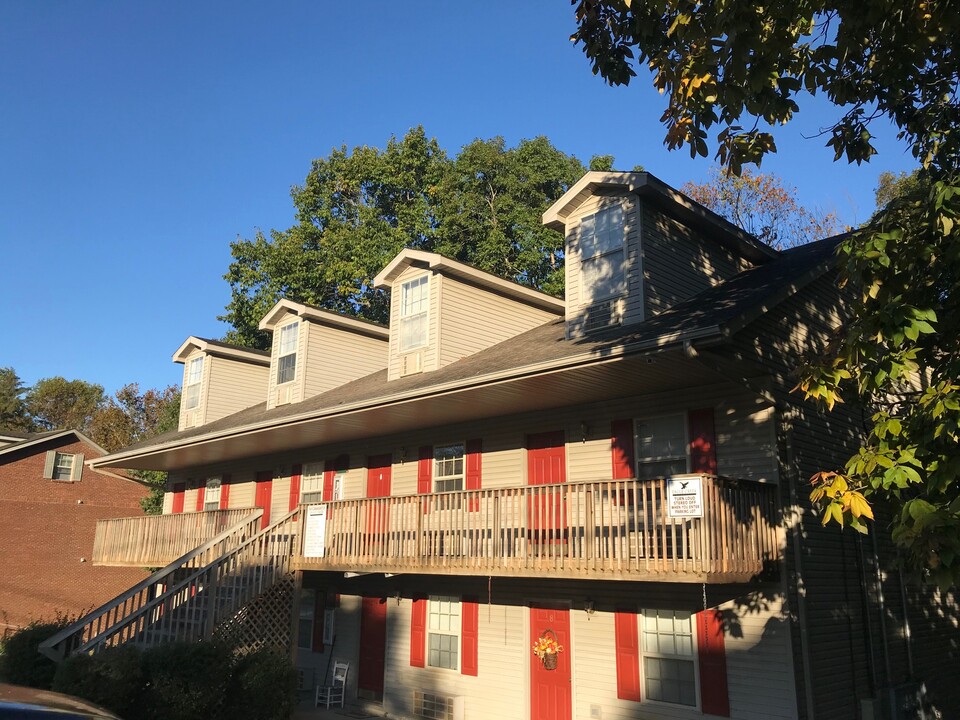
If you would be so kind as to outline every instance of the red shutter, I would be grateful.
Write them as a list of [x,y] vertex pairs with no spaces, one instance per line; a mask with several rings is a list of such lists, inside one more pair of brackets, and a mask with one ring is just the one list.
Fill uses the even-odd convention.
[[205,485],[201,484],[198,488],[197,494],[196,507],[197,512],[203,511],[204,507]]
[[319,591],[315,591],[314,603],[313,634],[311,646],[314,652],[324,652],[323,640],[325,599],[325,594]]
[[[419,448],[418,461],[418,494],[426,494],[432,491],[433,446],[423,446]],[[423,502],[423,512],[427,513],[429,509],[426,498]]]
[[[465,490],[480,490],[482,479],[482,441],[478,439],[466,441],[465,476]],[[473,497],[469,503],[469,511],[474,512],[479,511],[480,507],[480,497]]]
[[172,489],[173,493],[172,506],[171,512],[175,514],[184,512],[184,500],[186,485],[186,483],[174,483]]
[[427,600],[422,598],[412,600],[411,619],[410,656],[410,665],[416,667],[425,667],[426,638]]
[[219,509],[228,509],[229,505],[230,490],[231,486],[230,482],[231,476],[228,474],[223,474],[221,480],[221,491],[219,505]]
[[462,653],[461,664],[461,672],[463,675],[478,676],[478,646],[479,642],[478,629],[479,604],[474,600],[462,600],[461,605],[461,649]]
[[711,609],[696,614],[702,711],[707,714],[729,717],[730,711],[728,694],[723,625],[719,612]]
[[638,635],[638,617],[636,612],[630,611],[616,611],[615,616],[615,640],[617,679],[617,698],[635,701],[641,701],[640,670],[640,653]]
[[629,419],[611,421],[612,471],[612,480],[634,478],[635,468],[634,441],[633,420]]
[[336,472],[336,463],[332,460],[325,461],[323,484],[323,491],[322,498],[324,502],[329,502],[333,500],[334,490],[334,479]]
[[712,408],[701,409],[689,411],[688,418],[690,445],[689,450],[690,454],[691,472],[698,473],[717,474],[716,438],[714,422],[714,413]]
[[291,475],[288,510],[293,511],[299,503],[300,497],[302,474],[302,465],[298,464],[294,464],[291,469]]

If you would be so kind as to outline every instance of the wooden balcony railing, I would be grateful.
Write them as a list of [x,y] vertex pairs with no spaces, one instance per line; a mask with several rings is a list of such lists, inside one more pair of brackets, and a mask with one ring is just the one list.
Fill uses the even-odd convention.
[[371,572],[539,576],[702,582],[743,582],[761,573],[779,555],[776,486],[701,475],[702,495],[702,517],[669,517],[666,480],[628,480],[569,483],[338,501],[327,503],[321,520],[318,506],[302,505],[296,566],[301,569]]
[[96,529],[92,561],[96,565],[151,567],[162,567],[214,538],[241,521],[256,510],[250,508],[121,518],[98,521]]

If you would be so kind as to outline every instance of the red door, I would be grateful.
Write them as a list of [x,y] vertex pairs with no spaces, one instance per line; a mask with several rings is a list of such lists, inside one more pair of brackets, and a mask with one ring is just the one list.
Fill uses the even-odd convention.
[[[368,468],[366,497],[371,498],[389,497],[391,493],[391,480],[392,458],[391,454],[370,456],[367,463]],[[389,515],[387,505],[385,503],[372,505],[367,514],[367,532],[373,536],[372,541],[384,539],[389,526]]]
[[386,622],[387,602],[383,599],[374,597],[363,597],[360,628],[359,666],[358,671],[358,689],[361,697],[378,700],[382,700],[384,685]]
[[173,492],[173,496],[172,513],[176,514],[184,512],[184,500],[186,485],[185,483],[175,483],[172,488]]
[[263,514],[261,522],[261,529],[268,527],[270,523],[272,492],[272,481],[273,477],[271,471],[264,471],[256,473],[255,507],[263,508]]
[[530,607],[530,628],[531,646],[541,635],[555,635],[563,650],[557,655],[557,668],[549,671],[537,656],[531,651],[530,677],[531,687],[531,720],[572,720],[572,693],[571,654],[569,619],[569,610],[562,610]]
[[[550,485],[565,482],[565,435],[563,431],[527,435],[528,485]],[[558,540],[566,523],[562,513],[561,492],[556,489],[545,489],[532,495],[528,509],[528,522],[535,541]]]

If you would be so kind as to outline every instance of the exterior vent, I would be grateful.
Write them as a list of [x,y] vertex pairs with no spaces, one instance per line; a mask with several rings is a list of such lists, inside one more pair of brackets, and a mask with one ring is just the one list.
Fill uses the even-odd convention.
[[184,421],[183,425],[184,429],[190,428],[194,427],[198,425],[199,415],[198,410],[193,410],[184,413]]
[[463,720],[464,715],[463,708],[463,699],[459,697],[440,695],[419,690],[413,690],[413,708],[415,716],[427,720]]
[[612,299],[586,307],[583,312],[584,322],[583,326],[584,332],[590,333],[622,325],[622,301],[618,299]]
[[423,355],[422,351],[417,351],[400,356],[401,366],[400,375],[403,376],[422,372],[423,368]]
[[277,397],[276,404],[277,406],[291,403],[292,397],[292,384],[287,384],[277,387]]

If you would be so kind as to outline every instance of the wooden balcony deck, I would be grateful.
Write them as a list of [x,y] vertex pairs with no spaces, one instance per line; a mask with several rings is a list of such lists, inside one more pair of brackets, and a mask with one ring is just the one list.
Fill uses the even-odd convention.
[[301,506],[295,569],[331,571],[551,577],[700,583],[744,582],[763,572],[779,555],[776,486],[698,474],[702,487],[702,517],[669,517],[667,480],[586,482],[348,500]]
[[209,541],[257,511],[253,508],[236,509],[121,518],[98,521],[96,529],[92,561],[94,565],[149,567],[162,567]]

